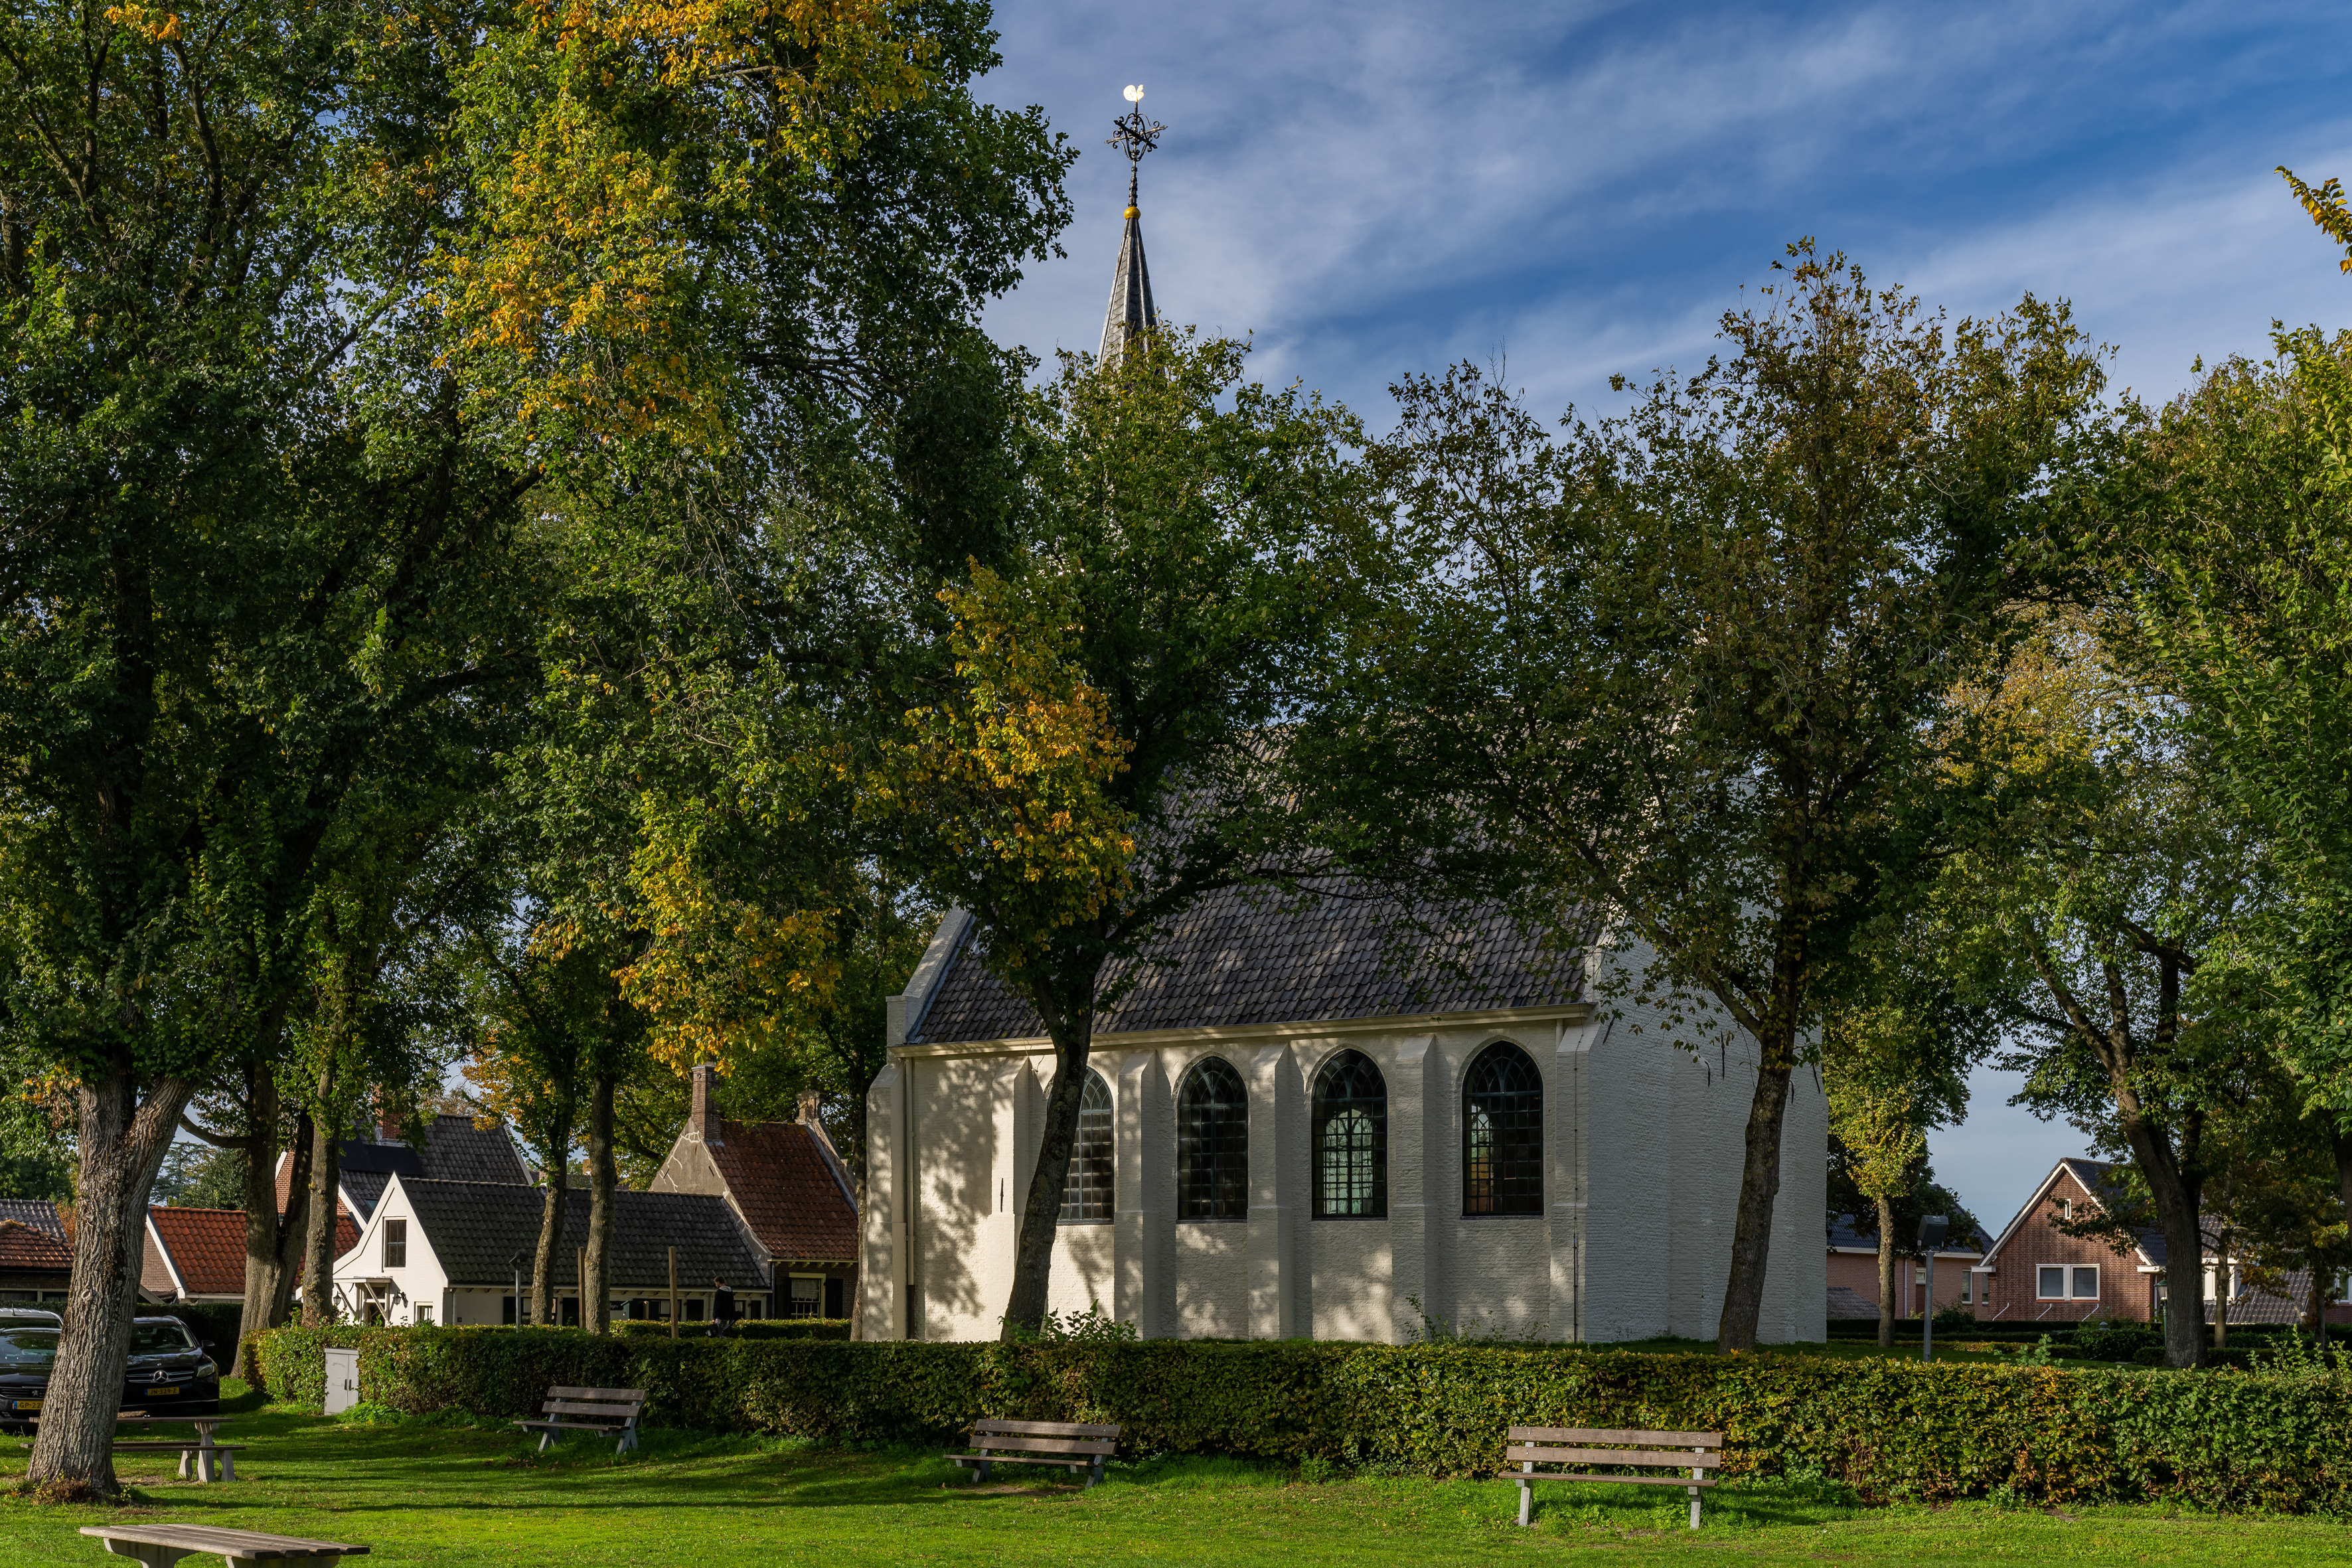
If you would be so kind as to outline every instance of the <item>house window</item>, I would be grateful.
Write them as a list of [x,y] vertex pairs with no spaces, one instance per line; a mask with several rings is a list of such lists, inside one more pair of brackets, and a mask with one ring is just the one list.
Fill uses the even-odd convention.
[[2041,1266],[2038,1269],[2037,1299],[2046,1300],[2066,1299],[2066,1269],[2062,1266]]
[[1221,1058],[1210,1057],[1194,1065],[1184,1078],[1179,1097],[1177,1141],[1179,1218],[1191,1221],[1239,1220],[1246,1218],[1248,1164],[1248,1108],[1244,1082],[1236,1070]]
[[1112,1102],[1107,1083],[1098,1073],[1089,1070],[1082,1092],[1077,1134],[1067,1170],[1061,1218],[1066,1222],[1104,1222],[1112,1219],[1114,1195]]
[[702,1297],[691,1297],[684,1301],[685,1321],[698,1322],[705,1320],[706,1301]]
[[1540,1215],[1542,1207],[1542,1083],[1534,1065],[1522,1049],[1507,1042],[1495,1042],[1474,1061],[1465,1084],[1464,1134],[1464,1215]]
[[430,1326],[434,1321],[435,1318],[434,1308],[427,1304],[419,1303],[414,1308],[413,1316],[414,1322],[419,1325]]
[[2100,1294],[2099,1269],[2095,1266],[2073,1268],[2071,1297],[2075,1300],[2097,1300]]
[[406,1261],[406,1247],[405,1220],[399,1218],[389,1218],[384,1222],[382,1247],[382,1266],[387,1268],[404,1268]]
[[824,1287],[824,1277],[793,1276],[789,1282],[788,1316],[794,1318],[815,1318],[822,1315]]
[[1385,1085],[1376,1067],[1361,1054],[1349,1049],[1333,1057],[1318,1074],[1312,1097],[1315,1218],[1385,1217]]

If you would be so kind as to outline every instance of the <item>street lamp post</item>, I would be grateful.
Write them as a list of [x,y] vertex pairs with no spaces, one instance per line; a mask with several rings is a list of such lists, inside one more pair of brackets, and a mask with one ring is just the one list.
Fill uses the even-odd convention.
[[1941,1215],[1922,1216],[1918,1234],[1918,1247],[1926,1261],[1927,1297],[1923,1309],[1923,1361],[1932,1361],[1932,1342],[1935,1309],[1933,1282],[1936,1253],[1946,1238],[1948,1228],[1948,1217]]
[[518,1333],[523,1325],[524,1316],[520,1295],[520,1279],[524,1261],[524,1254],[519,1251],[509,1260],[514,1279],[514,1321]]

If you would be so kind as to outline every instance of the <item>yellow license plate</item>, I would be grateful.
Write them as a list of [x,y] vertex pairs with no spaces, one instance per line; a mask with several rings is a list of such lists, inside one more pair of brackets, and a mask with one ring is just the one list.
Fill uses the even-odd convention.
[[17,1400],[14,1402],[14,1408],[22,1411],[39,1411],[43,1406],[43,1401],[39,1399]]
[[147,1394],[152,1397],[155,1396],[176,1395],[181,1390],[176,1386],[161,1386],[150,1388]]

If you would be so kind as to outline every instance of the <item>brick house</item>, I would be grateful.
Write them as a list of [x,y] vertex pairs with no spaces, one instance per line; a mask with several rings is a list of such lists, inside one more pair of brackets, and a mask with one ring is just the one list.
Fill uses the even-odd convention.
[[[797,1121],[743,1122],[720,1117],[713,1102],[716,1069],[708,1063],[693,1068],[690,1116],[650,1186],[653,1192],[703,1194],[722,1197],[759,1247],[775,1294],[775,1316],[844,1318],[856,1296],[858,1219],[850,1173],[814,1114],[814,1096],[804,1100]],[[698,1289],[709,1285],[705,1278],[689,1282]]]
[[2072,1157],[2058,1161],[2000,1234],[1976,1271],[1990,1286],[1983,1293],[1991,1309],[1979,1313],[1987,1321],[2068,1323],[2094,1320],[2156,1320],[2167,1247],[2162,1234],[2152,1228],[2137,1229],[2134,1246],[2120,1251],[2103,1241],[2073,1237],[2056,1228],[2057,1223],[2103,1212],[2113,1186],[2112,1164]]
[[[156,1205],[148,1210],[139,1294],[147,1301],[163,1303],[240,1302],[244,1300],[246,1255],[245,1211]],[[335,1241],[336,1252],[346,1251],[357,1240],[358,1229],[348,1214],[338,1211]]]
[[[1827,1273],[1832,1317],[1877,1318],[1879,1294],[1876,1236],[1859,1232],[1849,1216],[1841,1215],[1829,1224]],[[1987,1242],[1980,1233],[1953,1238],[1937,1252],[1934,1289],[1937,1311],[1957,1305],[1982,1311],[1980,1275],[1975,1271],[1986,1254]],[[1920,1260],[1902,1255],[1903,1238],[1897,1238],[1897,1318],[1919,1318],[1927,1290],[1927,1271]]]
[[70,1283],[71,1255],[62,1221],[53,1203],[34,1199],[0,1199],[0,1304],[33,1304],[62,1302]]

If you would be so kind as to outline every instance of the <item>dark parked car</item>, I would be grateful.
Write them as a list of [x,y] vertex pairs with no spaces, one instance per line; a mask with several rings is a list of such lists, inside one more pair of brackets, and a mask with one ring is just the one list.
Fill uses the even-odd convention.
[[[170,1316],[134,1319],[121,1407],[179,1415],[214,1415],[219,1412],[219,1368],[180,1321]],[[58,1331],[51,1326],[0,1323],[0,1423],[19,1422],[41,1408],[57,1349]]]

